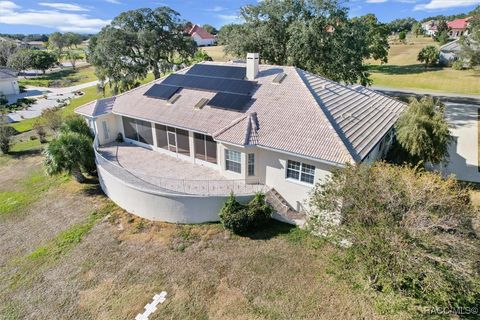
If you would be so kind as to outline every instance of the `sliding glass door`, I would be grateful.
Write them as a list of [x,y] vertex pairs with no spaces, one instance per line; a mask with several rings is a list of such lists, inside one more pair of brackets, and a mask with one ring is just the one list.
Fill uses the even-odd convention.
[[195,158],[205,161],[217,164],[217,144],[211,136],[203,135],[204,134],[194,133]]

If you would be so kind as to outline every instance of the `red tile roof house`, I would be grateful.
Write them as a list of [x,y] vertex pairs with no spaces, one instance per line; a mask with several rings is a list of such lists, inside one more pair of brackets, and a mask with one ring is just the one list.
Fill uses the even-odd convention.
[[210,46],[215,44],[216,42],[216,37],[208,32],[197,24],[196,24],[192,26],[192,27],[188,32],[188,33],[193,39],[197,44],[197,46]]
[[450,29],[449,34],[450,38],[457,39],[458,39],[462,36],[468,34],[468,23],[471,18],[472,17],[468,17],[468,18],[457,19],[449,22],[447,24]]
[[[95,147],[97,167],[102,189],[117,204],[132,213],[148,219],[179,223],[200,223],[219,220],[219,211],[231,191],[242,201],[246,201],[259,191],[266,192],[268,201],[276,211],[274,217],[286,222],[303,224],[309,193],[317,182],[321,182],[335,169],[351,164],[373,161],[383,156],[392,140],[393,126],[406,104],[359,85],[345,86],[292,66],[259,65],[259,54],[249,54],[246,63],[224,63],[202,62],[114,97],[92,102],[76,109],[76,113],[84,116],[95,134]],[[115,142],[119,134],[124,137],[124,142]]]

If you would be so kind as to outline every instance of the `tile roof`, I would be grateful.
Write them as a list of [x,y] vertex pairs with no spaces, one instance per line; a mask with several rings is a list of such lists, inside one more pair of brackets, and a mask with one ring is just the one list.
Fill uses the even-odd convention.
[[211,34],[203,28],[196,24],[192,26],[192,28],[188,31],[188,35],[193,36],[193,34],[197,34],[200,38],[205,39],[215,39],[215,36]]
[[[203,98],[212,99],[214,92],[187,89],[183,88],[178,91],[180,98],[172,104],[165,100],[147,97],[143,94],[156,83],[161,83],[165,78],[160,79],[117,96],[113,103],[113,113],[204,133],[211,135],[218,141],[245,146],[254,145],[339,164],[358,162],[365,158],[392,126],[405,106],[403,103],[360,86],[348,87],[290,66],[280,66],[260,65],[256,88],[249,103],[242,112],[211,107],[207,104],[201,110],[193,107]],[[281,71],[287,75],[280,85],[272,81]],[[76,110],[78,113],[93,112],[92,106],[87,105]],[[232,65],[231,63],[204,62],[205,64]],[[184,74],[189,68],[179,71]]]
[[109,98],[99,99],[84,105],[76,109],[75,108],[75,112],[86,116],[92,117],[96,117],[111,113],[113,108],[114,103],[116,99],[116,97],[113,97]]
[[18,73],[15,70],[7,68],[0,68],[0,79],[8,79],[17,78]]
[[451,21],[447,23],[448,27],[454,29],[463,29],[467,28],[468,24],[468,21],[471,19],[469,18],[461,18],[463,19],[458,19]]

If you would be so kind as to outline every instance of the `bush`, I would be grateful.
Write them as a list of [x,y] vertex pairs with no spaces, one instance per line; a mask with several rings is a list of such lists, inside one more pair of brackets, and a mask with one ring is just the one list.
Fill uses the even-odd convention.
[[264,225],[269,221],[273,212],[272,208],[265,202],[265,195],[261,193],[257,193],[253,199],[246,205],[239,204],[232,192],[220,212],[220,219],[225,228],[232,230],[235,234],[242,234]]
[[45,129],[41,121],[38,120],[34,122],[33,128],[37,134],[39,139],[42,144],[47,142],[46,136],[47,134]]
[[65,122],[61,126],[60,130],[62,133],[69,132],[73,132],[93,138],[91,131],[86,122],[82,117],[78,116],[72,116],[68,118],[67,118]]
[[464,62],[461,60],[455,60],[452,64],[452,68],[455,70],[461,70],[465,69]]
[[412,168],[378,163],[372,165],[349,166],[344,169],[334,172],[325,184],[315,186],[310,203],[316,214],[312,224],[318,227],[322,226],[327,217],[326,212],[340,212],[342,224],[335,227],[330,227],[332,235],[337,239],[347,239],[351,244],[340,258],[338,272],[343,276],[349,276],[354,280],[360,276],[366,285],[377,291],[385,293],[394,293],[412,300],[421,307],[448,309],[469,308],[480,305],[480,241],[472,225],[472,217],[477,216],[479,211],[471,205],[468,189],[464,188],[454,179],[444,179],[438,174],[416,170]]
[[46,127],[50,128],[53,132],[57,132],[61,126],[63,121],[61,115],[58,111],[53,108],[49,108],[42,111],[41,117],[41,121],[45,124]]
[[7,154],[10,150],[11,142],[11,137],[15,134],[15,130],[14,129],[10,127],[5,125],[1,125],[0,128],[0,150],[3,154]]

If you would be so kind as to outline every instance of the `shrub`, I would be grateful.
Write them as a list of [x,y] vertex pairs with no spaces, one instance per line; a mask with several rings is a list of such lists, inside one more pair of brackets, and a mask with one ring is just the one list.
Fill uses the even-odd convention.
[[60,128],[61,133],[70,132],[75,132],[82,135],[93,138],[91,131],[86,122],[82,117],[76,116],[72,116],[68,118],[67,118]]
[[461,60],[455,60],[452,64],[452,68],[455,70],[461,70],[465,69],[464,62]]
[[41,121],[38,120],[34,122],[33,128],[37,134],[39,139],[42,144],[47,142],[46,136],[47,134],[45,129]]
[[399,34],[399,39],[401,42],[405,42],[406,40],[406,35],[407,35],[405,31],[401,31]]
[[15,134],[15,130],[12,128],[8,126],[2,125],[0,125],[0,150],[3,154],[7,154],[10,150],[11,142],[11,137]]
[[273,212],[272,208],[265,202],[265,195],[261,193],[257,193],[253,199],[246,205],[239,204],[232,192],[220,212],[220,219],[225,228],[232,230],[235,234],[242,234],[255,228],[265,225],[270,219]]
[[49,108],[42,111],[41,118],[46,127],[50,128],[53,132],[57,132],[61,126],[62,124],[62,118],[59,112],[53,108]]
[[422,307],[446,309],[469,308],[480,305],[480,271],[478,267],[480,260],[480,241],[472,226],[472,217],[478,215],[478,210],[471,205],[468,189],[464,188],[454,179],[444,179],[438,174],[416,170],[412,168],[378,163],[371,165],[349,166],[332,174],[325,184],[316,186],[312,194],[310,204],[316,214],[313,225],[322,226],[326,212],[340,212],[343,221],[338,227],[331,227],[331,233],[337,239],[345,239],[352,243],[338,259],[340,265],[339,272],[343,276],[350,276],[352,280],[361,277],[366,285],[379,292],[397,294],[412,300]]

